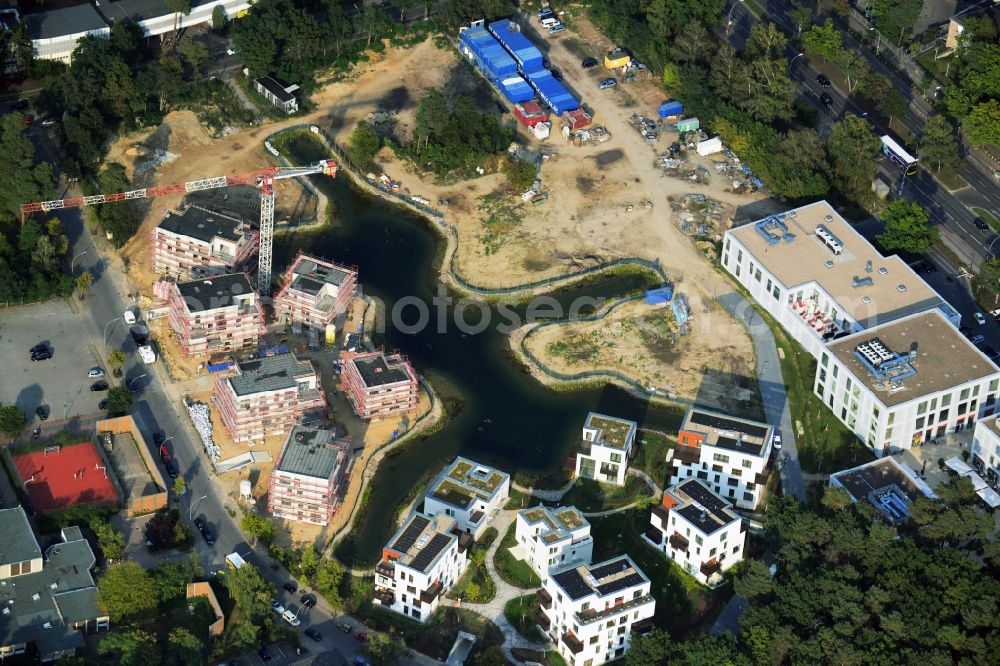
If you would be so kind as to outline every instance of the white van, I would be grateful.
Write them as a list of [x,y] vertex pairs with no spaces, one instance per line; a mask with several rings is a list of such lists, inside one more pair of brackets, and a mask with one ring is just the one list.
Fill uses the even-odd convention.
[[125,319],[126,324],[131,325],[135,324],[137,320],[135,314],[132,309],[127,309],[129,310],[124,311],[123,315],[124,321]]
[[541,19],[541,25],[546,28],[550,28],[560,23],[560,20],[556,16],[552,15],[548,15]]

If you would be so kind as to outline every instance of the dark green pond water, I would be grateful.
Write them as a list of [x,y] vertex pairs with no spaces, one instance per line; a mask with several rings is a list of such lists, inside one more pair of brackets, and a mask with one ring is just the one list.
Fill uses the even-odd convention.
[[[338,555],[347,562],[374,562],[394,528],[393,517],[416,483],[458,454],[513,472],[523,471],[533,475],[558,470],[578,440],[586,412],[593,410],[639,421],[641,425],[666,429],[677,426],[678,413],[649,407],[647,402],[615,387],[567,392],[552,392],[531,378],[509,352],[506,335],[496,328],[508,319],[489,308],[492,324],[479,334],[464,334],[455,323],[453,305],[445,309],[447,326],[439,331],[437,310],[430,307],[430,324],[415,332],[388,325],[382,338],[375,340],[406,355],[449,405],[450,417],[445,426],[384,460],[373,482],[374,491],[359,528],[338,547]],[[352,185],[348,175],[334,179],[313,179],[334,204],[334,225],[318,231],[289,234],[275,240],[274,266],[287,266],[299,248],[348,265],[357,265],[364,292],[383,299],[389,312],[400,299],[415,297],[427,305],[437,292],[437,270],[434,263],[443,240],[426,220],[364,193]],[[550,294],[565,307],[581,296],[613,298],[649,285],[652,277],[619,274]],[[291,163],[303,164],[325,157],[315,143],[305,137],[288,142],[284,148]],[[416,322],[416,305],[403,309],[404,329]],[[474,325],[483,316],[479,309],[466,308],[466,321]],[[513,311],[523,316],[524,306]]]

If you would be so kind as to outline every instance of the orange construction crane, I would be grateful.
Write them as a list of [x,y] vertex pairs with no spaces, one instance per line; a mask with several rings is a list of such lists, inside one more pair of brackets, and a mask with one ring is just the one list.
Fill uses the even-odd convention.
[[335,178],[338,168],[335,160],[327,159],[302,167],[272,167],[251,172],[152,187],[117,193],[91,195],[60,200],[26,203],[21,206],[22,225],[30,214],[69,208],[81,208],[99,204],[120,202],[173,194],[185,194],[193,192],[239,185],[253,185],[261,191],[260,224],[260,243],[258,273],[258,290],[263,297],[270,292],[274,217],[274,181],[319,173]]

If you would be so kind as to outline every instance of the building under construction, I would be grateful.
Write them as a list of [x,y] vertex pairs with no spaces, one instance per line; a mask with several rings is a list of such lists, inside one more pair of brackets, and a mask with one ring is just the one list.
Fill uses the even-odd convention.
[[412,366],[405,357],[397,353],[388,355],[380,351],[348,356],[344,363],[343,379],[344,391],[351,403],[356,414],[363,419],[383,419],[412,410],[416,406],[418,397],[418,378]]
[[246,275],[241,272],[180,283],[157,283],[153,291],[166,290],[169,322],[177,337],[178,344],[184,355],[193,356],[222,352],[231,352],[256,344],[265,333],[264,316],[258,296]]
[[326,526],[341,501],[340,491],[347,466],[347,456],[348,442],[334,438],[330,431],[296,425],[289,434],[269,481],[268,510],[274,517]]
[[356,293],[357,283],[357,269],[344,267],[300,252],[289,269],[285,273],[282,285],[274,301],[274,314],[277,321],[301,324],[321,330],[347,311]]
[[152,230],[152,268],[155,273],[183,280],[206,276],[231,273],[246,267],[257,253],[259,234],[249,223],[232,213],[226,213],[191,204],[179,211],[169,211],[161,223]]

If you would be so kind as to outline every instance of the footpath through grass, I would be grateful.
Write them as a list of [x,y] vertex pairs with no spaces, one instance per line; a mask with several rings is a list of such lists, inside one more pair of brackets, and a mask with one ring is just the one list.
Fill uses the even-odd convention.
[[506,604],[504,610],[505,617],[518,632],[526,639],[535,642],[540,643],[545,641],[545,637],[537,625],[535,618],[538,608],[538,602],[535,595],[531,594],[511,599]]
[[508,529],[494,556],[494,565],[497,573],[505,582],[518,588],[527,589],[537,588],[541,586],[541,580],[526,561],[517,559],[511,554],[509,549],[516,545],[516,523],[512,523]]
[[566,506],[574,506],[582,512],[596,512],[623,507],[643,497],[649,496],[651,492],[647,483],[643,480],[634,476],[627,476],[624,486],[600,483],[590,479],[579,479],[570,491],[564,495],[559,504]]

